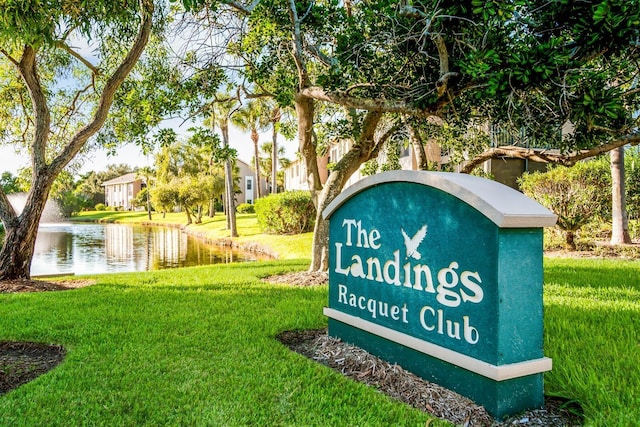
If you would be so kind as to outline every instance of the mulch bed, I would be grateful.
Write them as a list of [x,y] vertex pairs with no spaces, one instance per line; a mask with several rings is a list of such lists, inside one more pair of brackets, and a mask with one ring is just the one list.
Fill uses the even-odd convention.
[[278,339],[291,349],[352,379],[369,385],[393,398],[455,424],[467,427],[482,426],[542,426],[553,427],[582,425],[581,409],[577,404],[557,398],[546,397],[544,408],[527,411],[500,422],[495,421],[484,409],[467,398],[436,384],[428,382],[397,365],[389,363],[355,346],[344,343],[340,340],[327,335],[327,330],[287,331],[279,334]]
[[328,272],[316,271],[308,272],[307,270],[302,272],[296,272],[266,277],[261,280],[271,283],[280,284],[286,284],[292,286],[302,287],[309,286],[316,286],[323,285],[328,283]]
[[[16,388],[32,380],[54,368],[64,359],[66,353],[64,347],[57,345],[49,345],[41,343],[25,342],[0,341],[0,395]],[[66,281],[52,282],[41,280],[18,279],[14,280],[0,280],[0,293],[15,293],[61,291],[92,285],[96,281],[85,279],[75,279]]]
[[[466,427],[481,426],[526,426],[569,427],[582,425],[582,409],[577,403],[560,398],[546,397],[544,408],[524,412],[500,422],[493,419],[483,407],[477,405],[467,398],[436,384],[428,382],[396,365],[385,361],[355,346],[344,343],[338,339],[328,336],[327,329],[322,330],[288,331],[279,334],[278,339],[291,349],[317,362],[327,366],[356,381],[363,382],[392,397],[449,422]],[[327,273],[309,272],[298,272],[264,278],[266,282],[287,284],[294,286],[316,286],[328,283]]]
[[65,351],[63,347],[56,345],[48,345],[39,343],[23,342],[12,342],[0,341],[0,395],[18,387],[34,379],[52,369],[60,363],[65,358]]
[[96,281],[88,279],[75,279],[63,281],[52,282],[41,280],[19,279],[12,280],[0,280],[0,293],[11,293],[34,292],[63,291],[92,285]]

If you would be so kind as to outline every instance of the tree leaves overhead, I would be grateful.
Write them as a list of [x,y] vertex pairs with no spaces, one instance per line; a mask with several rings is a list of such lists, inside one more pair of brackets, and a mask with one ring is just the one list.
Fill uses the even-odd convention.
[[[637,95],[628,92],[638,85],[638,61],[640,41],[640,2],[617,0],[576,2],[568,0],[548,1],[505,0],[429,1],[400,2],[387,0],[362,0],[350,3],[297,1],[295,5],[302,36],[303,52],[312,84],[332,92],[359,98],[400,101],[431,114],[436,114],[453,124],[466,124],[478,115],[514,128],[527,127],[530,140],[549,141],[568,150],[591,145],[611,136],[594,130],[600,128],[624,132],[634,127],[632,114],[638,104]],[[261,1],[247,22],[247,33],[237,48],[251,64],[247,71],[252,81],[271,90],[285,101],[292,99],[300,83],[291,54],[293,24],[289,16],[287,0],[267,0]],[[568,122],[575,124],[574,136],[562,139],[560,130]]]
[[93,37],[112,25],[119,25],[130,20],[137,15],[137,2],[129,0],[3,0],[0,3],[0,39],[5,40],[11,40],[17,47],[24,44],[35,46],[45,44],[53,44],[72,29],[80,31],[85,37]]

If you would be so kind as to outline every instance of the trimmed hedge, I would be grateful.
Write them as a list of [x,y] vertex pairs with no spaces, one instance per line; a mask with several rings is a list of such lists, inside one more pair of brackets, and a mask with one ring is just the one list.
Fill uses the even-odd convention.
[[255,210],[258,222],[262,232],[269,234],[298,234],[311,231],[313,230],[316,213],[309,191],[290,191],[276,194],[255,200]]
[[239,205],[238,205],[236,209],[237,212],[242,214],[255,213],[255,206],[251,204],[247,203],[243,203]]

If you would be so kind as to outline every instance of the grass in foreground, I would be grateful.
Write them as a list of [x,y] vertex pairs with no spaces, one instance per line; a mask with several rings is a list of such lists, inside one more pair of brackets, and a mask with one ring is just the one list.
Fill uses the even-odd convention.
[[321,309],[327,299],[327,288],[297,288],[262,283],[258,277],[306,268],[307,262],[273,262],[200,267],[140,273],[96,276],[98,284],[83,289],[61,292],[0,295],[0,339],[59,343],[68,351],[65,361],[52,371],[0,398],[0,425],[29,426],[107,425],[112,426],[236,426],[425,425],[428,416],[291,351],[274,338],[282,330],[322,328],[327,324]]
[[592,259],[546,259],[545,264],[545,354],[553,359],[553,370],[545,376],[545,392],[575,399],[585,408],[586,425],[613,426],[627,426],[638,425],[640,412],[640,261],[631,261]]
[[[63,344],[68,352],[66,360],[54,370],[0,398],[0,425],[98,425],[345,426],[424,425],[429,417],[288,350],[274,338],[282,330],[319,328],[327,325],[321,310],[327,299],[327,288],[297,288],[264,284],[259,277],[306,268],[306,261],[274,262],[212,266],[139,273],[96,276],[98,284],[88,288],[64,292],[0,295],[0,339]],[[554,359],[554,369],[545,375],[545,393],[576,399],[585,409],[586,425],[611,426],[636,426],[640,411],[640,263],[632,261],[547,259],[545,270],[545,354]]]
[[[280,261],[264,263],[226,265],[141,273],[97,276],[98,285],[74,291],[53,293],[0,295],[0,339],[37,341],[64,345],[69,352],[66,361],[53,371],[0,398],[0,425],[266,425],[270,426],[423,425],[430,417],[389,399],[370,388],[355,383],[288,350],[274,339],[281,330],[318,328],[327,325],[321,311],[327,300],[327,287],[308,289],[263,284],[259,277],[307,267],[307,261]],[[545,375],[545,393],[575,399],[584,407],[586,426],[637,426],[640,410],[640,261],[581,259],[545,259],[545,355],[554,359],[554,369]],[[309,242],[283,239],[282,248],[294,241],[308,255]],[[262,235],[248,233],[244,238],[255,239]]]

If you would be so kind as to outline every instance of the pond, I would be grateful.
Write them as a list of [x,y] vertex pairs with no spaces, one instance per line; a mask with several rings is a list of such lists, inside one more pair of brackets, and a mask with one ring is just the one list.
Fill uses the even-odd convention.
[[146,271],[189,266],[234,262],[247,262],[270,258],[263,255],[235,250],[206,243],[185,233],[177,228],[140,226],[124,224],[97,224],[51,223],[40,225],[31,269],[31,275],[82,274]]

